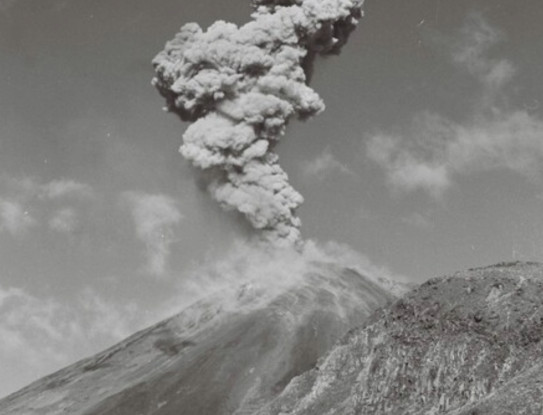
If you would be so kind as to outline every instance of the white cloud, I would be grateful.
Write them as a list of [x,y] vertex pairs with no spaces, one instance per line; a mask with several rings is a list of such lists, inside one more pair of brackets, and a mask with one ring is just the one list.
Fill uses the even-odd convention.
[[305,176],[309,178],[314,178],[321,180],[327,176],[334,173],[339,173],[349,175],[354,175],[354,173],[345,165],[338,160],[331,152],[329,147],[326,147],[323,152],[314,159],[302,165],[302,171]]
[[5,288],[0,285],[0,339],[0,365],[3,375],[0,384],[0,397],[24,386],[25,384],[86,356],[97,352],[121,340],[149,323],[149,319],[132,304],[115,305],[101,298],[96,292],[89,290],[82,292],[73,304],[64,304],[51,298],[39,298],[19,288]]
[[427,190],[435,196],[440,196],[445,189],[449,187],[451,183],[447,166],[439,160],[435,156],[431,155],[425,159],[422,155],[422,147],[420,152],[414,151],[410,148],[408,148],[408,144],[412,144],[414,140],[409,141],[404,137],[391,136],[384,134],[380,134],[373,137],[367,144],[367,155],[374,161],[387,170],[388,180],[395,188],[410,191],[418,188],[422,188]]
[[367,145],[367,155],[386,170],[389,182],[397,189],[408,191],[422,189],[438,197],[453,183],[454,176],[504,168],[532,179],[541,173],[543,164],[543,120],[527,108],[513,108],[502,103],[507,101],[507,87],[513,77],[516,68],[506,59],[491,59],[487,57],[488,50],[503,38],[500,34],[479,17],[471,16],[462,32],[453,52],[453,61],[476,78],[480,85],[479,99],[472,112],[472,116],[462,122],[455,122],[442,115],[429,112],[417,113],[404,135],[395,135],[384,132],[376,135],[370,139]]
[[487,23],[479,14],[472,14],[468,18],[453,48],[452,58],[454,62],[474,76],[484,84],[486,91],[499,89],[509,82],[512,78],[515,72],[514,66],[508,61],[504,59],[493,59],[488,57],[488,53],[491,48],[500,42],[504,40],[504,36],[498,31]]
[[[0,224],[2,229],[15,236],[23,235],[27,230],[45,220],[44,216],[51,207],[60,203],[69,203],[73,205],[76,201],[80,204],[94,197],[94,192],[91,186],[73,180],[63,179],[42,183],[35,179],[27,177],[20,178],[2,177],[0,181],[0,192],[3,196],[0,200]],[[46,221],[51,229],[64,233],[71,232],[77,224],[77,215],[75,206],[65,206],[57,209],[54,214]],[[34,212],[34,217],[30,215],[29,211]]]
[[35,219],[30,214],[28,210],[19,202],[12,200],[0,200],[0,229],[8,232],[13,236],[19,236],[23,234],[32,227],[37,224]]
[[[430,140],[418,142],[414,139],[415,130],[407,137],[377,135],[370,140],[367,148],[369,157],[386,169],[389,181],[394,187],[409,191],[421,188],[438,197],[452,184],[454,175],[462,175],[477,171],[485,171],[497,169],[507,169],[530,178],[540,175],[543,164],[543,120],[537,118],[522,109],[515,112],[503,113],[490,119],[479,118],[465,125],[450,122],[445,119],[440,119],[444,124],[448,124],[450,129],[447,138],[439,149]],[[433,122],[420,125],[419,134],[430,135],[434,127]]]
[[403,218],[402,217],[402,222],[407,225],[423,229],[428,229],[433,227],[434,225],[433,223],[427,216],[417,212],[412,214]]
[[87,184],[85,184],[71,180],[65,179],[57,180],[44,184],[39,187],[40,193],[40,197],[47,199],[56,199],[69,196],[83,198],[89,198],[93,196],[93,189]]
[[21,199],[27,200],[31,199],[50,200],[55,200],[69,197],[83,199],[93,198],[94,192],[90,185],[69,179],[61,179],[43,183],[31,177],[19,177],[21,178],[4,177],[2,183],[9,191]]
[[123,200],[128,202],[133,218],[136,229],[137,236],[146,246],[148,262],[146,271],[153,275],[160,276],[165,274],[167,267],[167,263],[170,252],[170,247],[173,237],[173,228],[180,222],[183,217],[177,206],[176,201],[168,196],[159,194],[155,195],[133,192],[128,192],[123,195]]
[[50,219],[48,224],[49,224],[50,229],[60,233],[70,233],[74,231],[78,224],[77,213],[73,208],[68,207],[57,210],[54,214]]

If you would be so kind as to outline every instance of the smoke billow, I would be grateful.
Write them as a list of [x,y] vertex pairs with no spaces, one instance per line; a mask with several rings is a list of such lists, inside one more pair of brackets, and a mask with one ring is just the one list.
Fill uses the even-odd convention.
[[291,118],[306,119],[322,111],[325,107],[318,94],[308,86],[315,56],[339,53],[361,16],[361,0],[252,0],[255,10],[249,23],[237,28],[235,24],[217,21],[204,32],[197,23],[186,24],[153,60],[156,76],[152,83],[166,99],[168,111],[176,113],[182,120],[193,122],[185,132],[180,153],[195,166],[207,172],[209,192],[224,208],[241,212],[255,229],[260,230],[264,239],[278,245],[289,245],[300,241],[300,220],[296,215],[296,209],[303,203],[303,197],[290,185],[287,175],[278,163],[278,157],[274,149]]

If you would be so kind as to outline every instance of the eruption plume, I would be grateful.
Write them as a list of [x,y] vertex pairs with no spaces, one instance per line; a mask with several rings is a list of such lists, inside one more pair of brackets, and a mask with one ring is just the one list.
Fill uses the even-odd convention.
[[304,120],[324,110],[324,105],[317,93],[308,86],[314,60],[317,55],[338,54],[361,17],[362,0],[253,0],[254,12],[250,22],[240,27],[218,20],[204,32],[197,23],[186,24],[153,60],[156,75],[152,83],[166,99],[166,109],[177,114],[182,120],[193,122],[185,132],[180,153],[195,166],[206,171],[209,192],[224,208],[241,212],[255,229],[260,230],[264,239],[275,244],[286,245],[294,244],[300,240],[300,220],[295,214],[304,199],[289,183],[287,174],[280,166],[274,149],[292,117]]

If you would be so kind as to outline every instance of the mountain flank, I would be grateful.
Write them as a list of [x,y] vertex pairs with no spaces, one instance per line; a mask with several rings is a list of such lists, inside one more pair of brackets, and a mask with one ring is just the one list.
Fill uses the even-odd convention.
[[318,359],[350,329],[361,324],[376,309],[394,300],[398,286],[387,285],[359,274],[356,270],[316,262],[304,275],[292,275],[292,280],[280,282],[247,283],[229,292],[222,292],[195,304],[178,315],[140,332],[107,350],[42,379],[0,401],[0,414],[5,415],[54,415],[61,414],[96,415],[181,415],[253,414],[281,392],[292,378],[314,367]]
[[75,414],[80,415],[459,415],[540,415],[543,411],[543,264],[513,262],[469,270],[430,280],[408,292],[399,286],[363,276],[352,269],[321,263],[284,285],[269,286],[250,283],[198,302],[178,315],[134,335],[106,351],[61,370],[0,401],[0,413],[7,415]]
[[311,370],[293,380],[278,398],[257,414],[365,415],[452,414],[456,415],[541,414],[543,410],[543,372],[543,265],[535,263],[502,263],[494,266],[460,272],[450,276],[430,280],[387,307],[376,312],[362,327],[352,330]]

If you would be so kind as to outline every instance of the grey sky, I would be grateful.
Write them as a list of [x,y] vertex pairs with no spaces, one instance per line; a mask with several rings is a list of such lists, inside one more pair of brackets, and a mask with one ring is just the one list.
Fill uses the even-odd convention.
[[[215,1],[211,0],[109,0],[0,0],[0,264],[0,311],[18,324],[0,326],[0,335],[13,341],[1,350],[0,396],[52,369],[101,348],[164,312],[183,279],[194,269],[224,252],[233,240],[248,238],[249,232],[235,216],[221,212],[199,187],[194,175],[177,151],[185,125],[162,110],[163,100],[150,85],[152,58],[185,22],[196,21],[204,28],[217,19],[245,23],[251,8],[246,0]],[[543,83],[539,82],[543,66],[543,4],[538,0],[366,0],[364,19],[341,55],[317,62],[312,85],[325,101],[328,110],[306,123],[292,123],[278,150],[282,165],[306,200],[299,212],[305,238],[345,243],[379,265],[417,281],[460,269],[514,259],[543,260],[543,144]],[[72,335],[62,354],[46,365],[32,342],[54,342],[54,335]],[[93,333],[91,341],[68,324],[49,328],[51,320],[71,320]],[[93,324],[110,316],[101,329]],[[476,47],[482,35],[485,44],[480,50]]]

